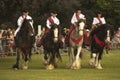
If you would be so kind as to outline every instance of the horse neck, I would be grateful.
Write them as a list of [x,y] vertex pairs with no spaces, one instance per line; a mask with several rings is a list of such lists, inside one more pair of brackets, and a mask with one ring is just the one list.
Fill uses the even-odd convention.
[[107,35],[103,32],[101,31],[95,34],[100,40],[104,41],[106,37],[105,35]]

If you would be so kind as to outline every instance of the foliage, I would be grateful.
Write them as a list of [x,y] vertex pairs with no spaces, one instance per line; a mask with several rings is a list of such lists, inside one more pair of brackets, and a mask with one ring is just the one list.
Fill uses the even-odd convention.
[[[36,25],[40,24],[45,27],[46,25],[46,18],[48,17],[51,10],[56,10],[58,14],[58,18],[60,19],[61,25],[63,27],[67,27],[68,29],[71,24],[70,25],[70,20],[74,11],[77,8],[81,8],[83,15],[84,13],[87,19],[87,28],[91,28],[91,26],[92,20],[96,13],[96,11],[101,10],[107,21],[107,23],[109,23],[115,26],[115,28],[119,27],[120,25],[120,8],[119,10],[120,5],[120,1],[118,0],[43,0],[45,1],[41,0],[0,0],[0,27],[5,23],[9,23],[13,24],[13,28],[15,28],[16,21],[19,16],[21,15],[21,11],[24,9],[28,9],[30,13],[34,20],[34,25],[36,30],[37,29]],[[7,26],[9,27],[8,24]]]

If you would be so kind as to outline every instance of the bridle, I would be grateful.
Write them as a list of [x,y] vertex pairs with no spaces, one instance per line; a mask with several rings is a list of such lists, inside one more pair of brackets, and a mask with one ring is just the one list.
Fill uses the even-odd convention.
[[79,21],[81,22],[78,22],[77,30],[78,28],[77,32],[78,31],[80,35],[83,35],[83,32],[85,24],[84,21]]

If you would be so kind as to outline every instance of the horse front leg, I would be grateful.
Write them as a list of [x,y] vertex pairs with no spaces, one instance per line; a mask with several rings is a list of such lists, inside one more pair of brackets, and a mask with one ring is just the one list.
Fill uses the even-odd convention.
[[69,60],[67,64],[67,68],[72,68],[72,66],[74,58],[74,50],[71,46],[70,48],[69,46],[68,51]]
[[82,47],[83,46],[81,46],[77,48],[77,53],[75,57],[75,59],[73,63],[73,69],[80,69],[81,67],[81,62],[80,55]]
[[23,52],[24,58],[24,62],[22,68],[24,69],[28,69],[28,61],[30,57],[31,53],[30,54],[30,49],[24,49]]
[[55,53],[51,52],[50,55],[50,57],[49,64],[48,64],[46,69],[51,70],[53,70],[55,66],[54,67],[55,57]]
[[89,60],[89,64],[90,66],[94,66],[94,68],[97,63],[98,59],[98,53],[91,53],[91,59]]
[[97,59],[95,67],[98,69],[103,69],[101,65],[101,60],[103,52],[101,50],[100,52],[97,56],[96,59],[97,57],[96,61]]
[[48,52],[44,50],[44,57],[43,62],[44,60],[44,65],[48,65],[49,60],[48,56]]
[[57,67],[57,64],[61,61],[62,63],[62,59],[61,56],[59,52],[59,48],[57,51],[56,49],[55,58],[55,67]]
[[23,69],[28,69],[28,55],[26,54],[25,53],[24,62],[22,66]]
[[17,48],[16,60],[16,64],[13,65],[13,67],[15,70],[19,69],[19,64],[20,58],[20,54]]

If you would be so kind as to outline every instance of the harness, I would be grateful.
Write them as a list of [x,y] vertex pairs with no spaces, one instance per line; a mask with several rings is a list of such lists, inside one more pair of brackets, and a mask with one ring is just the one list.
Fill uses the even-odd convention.
[[83,36],[80,36],[80,37],[76,39],[71,37],[71,39],[74,43],[78,44],[83,38]]
[[101,19],[97,17],[97,18],[99,22],[99,23],[95,25],[100,26],[102,23]]
[[76,14],[76,18],[79,22],[80,18],[79,15]]
[[98,45],[102,47],[105,45],[104,41],[102,41],[95,35],[94,34],[94,38]]
[[48,19],[52,26],[53,25],[55,24],[52,18],[50,16]]
[[101,19],[97,17],[98,21],[99,19],[99,24],[103,24],[102,23]]

